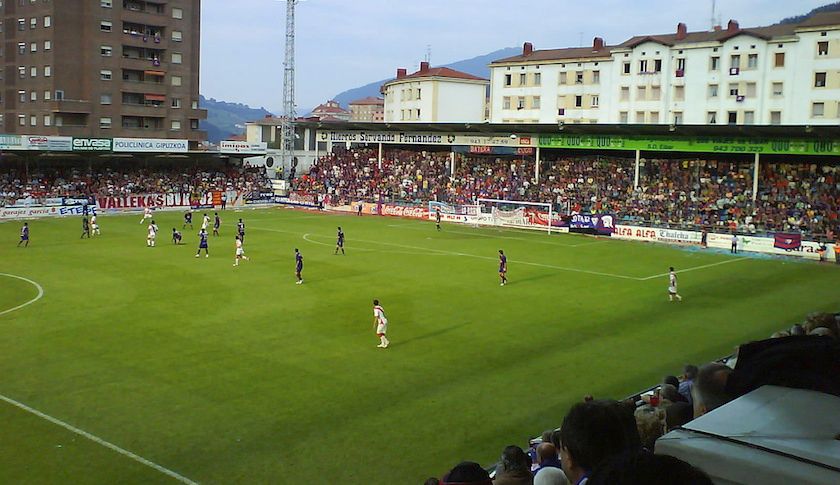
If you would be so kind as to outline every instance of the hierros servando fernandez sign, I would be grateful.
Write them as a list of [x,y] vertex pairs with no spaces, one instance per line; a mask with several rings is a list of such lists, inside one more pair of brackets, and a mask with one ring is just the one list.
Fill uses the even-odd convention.
[[723,153],[744,153],[806,155],[840,155],[840,140],[822,139],[818,140],[792,139],[760,139],[729,137],[681,137],[651,136],[569,135],[559,134],[539,137],[539,147],[544,148],[644,151]]

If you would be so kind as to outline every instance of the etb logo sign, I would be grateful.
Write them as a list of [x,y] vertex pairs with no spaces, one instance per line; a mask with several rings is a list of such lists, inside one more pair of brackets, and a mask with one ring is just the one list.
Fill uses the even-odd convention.
[[112,151],[112,139],[86,138],[73,138],[72,145],[73,151]]

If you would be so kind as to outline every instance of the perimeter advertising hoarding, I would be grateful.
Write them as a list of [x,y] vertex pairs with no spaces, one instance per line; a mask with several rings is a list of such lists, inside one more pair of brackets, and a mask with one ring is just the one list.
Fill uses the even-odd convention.
[[724,153],[744,153],[810,155],[840,155],[840,140],[766,139],[758,139],[727,137],[681,137],[649,136],[572,135],[539,136],[539,147],[544,148],[607,150],[691,152]]
[[113,138],[113,152],[140,152],[163,153],[186,153],[189,149],[189,145],[188,140],[182,139],[156,139],[134,138]]
[[450,133],[424,132],[395,132],[367,131],[318,131],[317,136],[318,141],[338,143],[367,143],[433,145],[449,146],[456,145],[503,146],[516,147],[527,147],[534,146],[535,139],[529,135],[496,136]]

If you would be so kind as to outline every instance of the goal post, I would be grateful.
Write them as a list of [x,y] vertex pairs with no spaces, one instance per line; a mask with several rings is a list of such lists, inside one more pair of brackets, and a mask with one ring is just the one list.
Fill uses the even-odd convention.
[[[552,204],[547,203],[524,201],[479,198],[476,202],[480,213],[479,220],[489,220],[489,225],[546,231],[550,235],[555,215]],[[490,216],[485,218],[484,215]]]
[[477,219],[480,214],[479,207],[474,204],[452,204],[436,201],[429,201],[428,206],[428,214],[429,220],[435,220],[438,212],[441,214],[441,219],[443,222],[476,223]]

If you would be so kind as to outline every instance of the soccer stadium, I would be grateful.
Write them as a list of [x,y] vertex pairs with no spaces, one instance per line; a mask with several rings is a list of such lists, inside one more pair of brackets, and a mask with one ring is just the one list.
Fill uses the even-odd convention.
[[285,17],[284,113],[248,120],[241,133],[214,140],[202,127],[209,110],[198,105],[199,27],[205,7],[199,0],[95,2],[80,10],[63,2],[0,2],[6,39],[0,175],[0,483],[65,484],[155,483],[412,484],[840,484],[840,4],[765,27],[742,27],[735,20],[692,31],[680,22],[670,34],[638,35],[613,45],[597,37],[587,46],[537,50],[531,42],[488,63],[486,77],[423,61],[376,86],[382,97],[362,98],[346,109],[332,99],[304,117],[295,112],[295,18],[307,14],[299,0],[280,2]]

